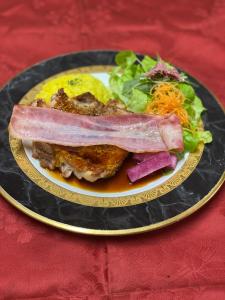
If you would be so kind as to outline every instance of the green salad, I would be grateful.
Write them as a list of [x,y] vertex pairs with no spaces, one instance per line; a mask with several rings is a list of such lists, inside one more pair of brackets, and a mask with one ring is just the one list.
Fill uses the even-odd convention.
[[200,142],[209,143],[213,140],[210,131],[203,130],[203,124],[201,118],[202,113],[206,110],[203,105],[201,99],[197,96],[193,87],[186,74],[180,72],[173,66],[159,58],[156,60],[146,55],[141,61],[132,51],[121,51],[116,56],[115,60],[117,65],[110,74],[110,87],[114,97],[120,99],[125,105],[128,110],[137,113],[146,113],[163,115],[172,113],[176,114],[179,119],[183,129],[184,151],[194,152]]

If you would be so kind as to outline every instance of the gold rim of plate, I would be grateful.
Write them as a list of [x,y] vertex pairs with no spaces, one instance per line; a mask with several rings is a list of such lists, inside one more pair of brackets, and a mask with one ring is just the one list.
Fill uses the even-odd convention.
[[[43,216],[36,213],[24,206],[11,196],[0,186],[0,194],[10,203],[19,210],[31,217],[41,222],[54,227],[60,229],[76,233],[79,233],[88,235],[111,236],[117,236],[128,235],[147,232],[162,228],[168,226],[177,222],[189,216],[198,210],[208,202],[220,188],[225,180],[225,171],[222,175],[216,184],[206,196],[199,201],[193,206],[181,213],[173,217],[163,221],[153,224],[141,227],[133,228],[129,229],[111,230],[92,229],[88,228],[79,227],[59,222],[48,218]],[[22,98],[20,102],[24,104],[30,103],[31,96],[37,93],[42,85],[47,81],[60,75],[65,74],[82,72],[83,73],[97,72],[110,71],[113,66],[92,66],[90,67],[85,67],[73,69],[68,71],[59,73],[51,77],[40,83],[33,88]],[[200,145],[197,151],[198,155],[194,155],[194,159],[191,165],[191,170],[187,176],[177,185],[172,188],[171,190],[180,184],[190,175],[197,165],[202,155],[204,149],[204,145]],[[15,146],[14,142],[18,151],[18,146],[22,142],[15,139],[10,139],[10,145],[13,149]],[[223,110],[224,110],[223,106],[219,100],[213,95],[216,100]],[[119,206],[118,204],[114,207],[122,206],[126,206],[121,202]],[[46,178],[37,171],[29,162],[32,167],[42,176]],[[26,161],[28,159],[24,151]],[[186,166],[190,158],[185,162]],[[148,200],[139,202],[142,203],[148,201]],[[20,146],[20,152],[21,150],[21,144]],[[192,157],[192,154],[188,155]],[[178,173],[177,172],[172,178]],[[126,204],[129,205],[134,205],[132,204]],[[158,197],[157,195],[154,199]],[[24,150],[22,146],[23,152]],[[13,155],[15,154],[13,151]],[[183,170],[185,164],[182,169]],[[167,182],[163,183],[166,184]]]

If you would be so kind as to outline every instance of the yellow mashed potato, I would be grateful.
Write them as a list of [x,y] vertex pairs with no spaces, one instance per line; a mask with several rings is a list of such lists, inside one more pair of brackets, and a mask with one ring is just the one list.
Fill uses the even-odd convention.
[[56,93],[58,89],[63,88],[66,94],[70,97],[74,97],[86,92],[92,93],[100,102],[105,103],[109,100],[110,96],[109,90],[105,87],[103,83],[92,75],[86,74],[74,73],[76,74],[71,74],[63,75],[49,81],[43,85],[40,91],[36,96],[36,99],[41,98],[48,103],[51,99],[52,95]]

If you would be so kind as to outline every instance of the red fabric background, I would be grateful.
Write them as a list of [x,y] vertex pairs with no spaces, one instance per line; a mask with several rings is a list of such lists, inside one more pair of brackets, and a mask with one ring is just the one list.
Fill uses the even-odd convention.
[[[130,300],[143,299],[225,299],[225,189],[223,188],[206,207],[184,221],[160,231],[137,236],[118,238],[100,238],[83,236],[62,232],[39,223],[20,213],[1,198],[0,203],[0,299],[33,299],[56,300],[69,299],[73,300],[96,299]],[[172,0],[125,1],[119,0],[22,0],[0,0],[0,85],[4,84],[7,80],[23,69],[43,59],[63,53],[88,49],[130,49],[151,54],[158,54],[186,70],[206,84],[221,100],[225,105],[224,88],[225,60],[225,0]]]

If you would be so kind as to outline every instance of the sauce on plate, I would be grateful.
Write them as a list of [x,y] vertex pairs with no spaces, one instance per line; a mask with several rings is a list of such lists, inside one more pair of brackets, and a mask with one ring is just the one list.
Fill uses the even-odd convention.
[[106,193],[113,192],[120,192],[134,189],[135,188],[141,187],[160,178],[164,174],[160,171],[156,172],[142,179],[141,179],[134,183],[130,182],[127,176],[127,169],[131,167],[136,165],[136,162],[129,157],[124,161],[124,163],[114,176],[106,179],[101,179],[94,182],[89,182],[85,180],[78,180],[75,176],[71,176],[71,178],[66,179],[62,177],[60,172],[57,170],[52,171],[48,170],[49,175],[56,179],[60,181],[71,185],[75,187],[90,191]]

